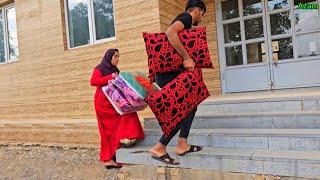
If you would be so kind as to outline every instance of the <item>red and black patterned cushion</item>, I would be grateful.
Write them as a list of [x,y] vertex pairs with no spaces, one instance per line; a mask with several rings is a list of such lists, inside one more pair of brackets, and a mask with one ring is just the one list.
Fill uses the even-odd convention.
[[[177,52],[169,42],[167,37],[164,32],[160,33],[148,33],[144,32],[143,35],[146,47],[148,58],[149,73],[149,77],[153,82],[155,73],[172,72],[182,70],[183,68],[183,59]],[[210,57],[206,36],[206,27],[199,27],[199,28],[183,30],[184,31],[179,32],[179,37],[185,48],[190,56],[196,63],[196,68],[213,68],[213,66]]]
[[168,135],[176,126],[179,122],[183,119],[198,105],[205,99],[210,96],[209,92],[205,85],[202,77],[202,73],[201,69],[195,69],[195,72],[186,71],[182,73],[175,79],[163,87],[162,90],[156,92],[145,99],[148,104],[155,115],[165,135]]

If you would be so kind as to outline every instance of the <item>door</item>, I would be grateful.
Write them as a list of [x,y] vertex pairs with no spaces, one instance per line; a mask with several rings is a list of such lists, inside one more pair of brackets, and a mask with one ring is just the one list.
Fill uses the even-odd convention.
[[298,9],[303,4],[319,4],[320,0],[221,0],[216,2],[216,10],[219,56],[221,75],[222,89],[224,93],[289,88],[301,87],[320,86],[320,17],[319,19],[320,9]]

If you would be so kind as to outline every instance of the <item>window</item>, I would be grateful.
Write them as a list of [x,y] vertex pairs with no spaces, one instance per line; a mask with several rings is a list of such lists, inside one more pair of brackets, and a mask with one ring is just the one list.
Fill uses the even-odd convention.
[[[265,7],[262,0],[221,0],[221,10],[223,29],[224,45],[224,49],[226,61],[226,66],[234,66],[251,64],[258,63],[263,63],[263,51],[262,47],[266,40],[266,35],[264,32],[264,11],[263,7]],[[239,9],[239,4],[243,8]]]
[[115,36],[114,13],[113,12],[113,4],[112,0],[65,0],[66,10],[66,20],[68,35],[68,44],[69,48],[72,48],[89,44],[92,44],[107,40],[113,39]]
[[17,33],[16,18],[15,7],[12,5],[11,5],[1,8],[0,9],[0,63],[10,62],[15,61],[19,58],[19,53],[18,46]]
[[305,57],[316,56],[320,56],[320,8],[316,9],[299,9],[298,6],[300,4],[315,4],[313,5],[319,4],[320,6],[320,1],[318,0],[294,0],[294,16],[295,32],[297,44],[298,53],[298,58]]

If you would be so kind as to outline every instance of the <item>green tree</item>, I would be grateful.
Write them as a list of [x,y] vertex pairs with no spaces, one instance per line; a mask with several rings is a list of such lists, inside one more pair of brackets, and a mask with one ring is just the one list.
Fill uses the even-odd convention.
[[70,38],[71,42],[71,47],[74,47],[86,44],[88,44],[89,38],[90,40],[89,32],[88,13],[88,9],[87,5],[83,3],[79,3],[71,10],[69,20],[70,35],[72,36]]
[[96,27],[96,35],[97,39],[102,39],[115,36],[114,21],[113,7],[113,3],[112,0],[93,0],[94,4],[95,25]]

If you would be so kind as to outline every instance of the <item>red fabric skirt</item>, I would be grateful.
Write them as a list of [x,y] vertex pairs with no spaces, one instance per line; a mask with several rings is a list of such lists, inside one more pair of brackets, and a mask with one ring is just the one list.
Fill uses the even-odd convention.
[[144,139],[144,133],[140,122],[137,113],[132,113],[123,115],[119,115],[105,96],[100,88],[98,88],[95,95],[95,107],[101,141],[100,154],[100,160],[105,162],[111,160],[115,156],[115,152],[120,146],[120,140],[125,138],[132,139],[134,138],[139,139]]

